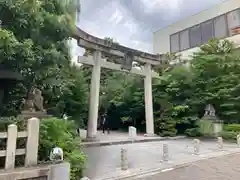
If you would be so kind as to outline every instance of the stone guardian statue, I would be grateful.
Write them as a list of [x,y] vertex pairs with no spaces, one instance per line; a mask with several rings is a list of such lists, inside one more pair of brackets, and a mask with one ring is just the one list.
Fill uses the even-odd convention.
[[33,102],[34,104],[35,110],[38,111],[45,112],[45,110],[43,106],[43,98],[41,90],[37,89],[39,88],[34,88],[33,92],[34,96]]

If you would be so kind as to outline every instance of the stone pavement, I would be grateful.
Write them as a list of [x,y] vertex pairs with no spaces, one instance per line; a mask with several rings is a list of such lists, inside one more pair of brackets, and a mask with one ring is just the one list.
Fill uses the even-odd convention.
[[[224,150],[220,151],[217,147],[216,142],[202,142],[200,148],[200,155],[193,155],[193,147],[192,140],[188,139],[182,139],[178,140],[170,140],[155,142],[149,142],[133,144],[118,145],[106,146],[92,147],[84,148],[84,151],[88,156],[87,168],[84,174],[92,179],[90,180],[101,180],[124,179],[138,175],[161,170],[170,168],[192,162],[213,157],[229,154],[240,151],[236,144],[224,144]],[[128,161],[129,169],[126,171],[120,171],[120,152],[121,148],[126,148],[128,153]],[[162,148],[163,144],[168,144],[169,150],[169,162],[162,162]]]
[[215,158],[193,162],[191,164],[181,167],[174,169],[170,169],[165,172],[157,173],[153,173],[147,176],[145,175],[134,178],[129,178],[129,180],[137,179],[138,180],[162,180],[160,179],[167,180],[239,180],[240,174],[240,153],[236,153],[238,154],[233,154]]
[[[99,130],[97,133],[97,140],[99,141],[91,142],[82,142],[81,145],[83,145],[85,147],[104,146],[114,145],[121,144],[139,143],[143,142],[147,142],[160,141],[170,139],[181,139],[185,138],[184,136],[170,137],[161,137],[157,136],[153,137],[145,137],[144,134],[137,134],[137,137],[133,138],[130,138],[128,134],[129,133],[123,132],[113,131],[109,134],[102,134],[101,130],[100,132]],[[85,136],[87,135],[82,135]]]

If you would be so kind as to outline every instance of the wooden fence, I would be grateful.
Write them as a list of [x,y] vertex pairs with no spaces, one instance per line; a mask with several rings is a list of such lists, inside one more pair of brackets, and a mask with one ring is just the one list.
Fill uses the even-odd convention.
[[[6,139],[6,150],[0,150],[0,157],[5,157],[5,168],[0,170],[0,180],[69,180],[70,174],[70,163],[51,164],[47,164],[37,165],[37,159],[39,139],[39,119],[35,118],[32,118],[27,121],[27,131],[18,131],[16,124],[9,125],[7,132],[0,132],[0,139]],[[15,168],[15,157],[19,155],[25,155],[25,167]],[[17,138],[25,138],[27,139],[26,143],[26,147],[21,149],[17,149]]]
[[[0,157],[5,157],[5,169],[8,170],[13,170],[15,167],[15,157],[18,155],[24,155],[25,153],[25,167],[27,167],[37,165],[38,146],[39,142],[39,119],[35,118],[32,118],[28,120],[27,125],[27,131],[18,131],[17,125],[13,124],[9,125],[8,127],[8,131],[6,132],[0,132],[0,139],[7,139],[6,148],[6,150],[0,150]],[[22,149],[16,149],[17,139],[20,138],[27,138],[26,145],[26,147]]]

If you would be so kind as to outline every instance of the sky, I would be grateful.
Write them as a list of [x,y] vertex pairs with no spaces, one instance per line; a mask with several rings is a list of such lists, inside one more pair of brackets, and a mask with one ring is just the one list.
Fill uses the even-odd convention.
[[[226,0],[80,0],[81,4],[81,11],[78,24],[77,24],[80,28],[91,34],[101,38],[110,37],[119,43],[126,46],[147,52],[152,53],[152,44],[153,32],[154,32],[169,25],[182,19],[202,11]],[[84,50],[76,46],[76,41],[71,42],[73,46],[72,50],[73,56],[82,55]]]

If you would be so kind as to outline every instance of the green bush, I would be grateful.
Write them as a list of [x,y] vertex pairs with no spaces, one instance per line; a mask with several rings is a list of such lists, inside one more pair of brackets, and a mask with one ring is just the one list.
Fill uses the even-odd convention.
[[237,136],[239,133],[238,132],[230,131],[222,131],[220,134],[221,137],[226,140],[236,140]]
[[18,118],[11,116],[13,117],[0,117],[0,132],[7,132],[8,126],[8,125],[12,124],[16,124],[18,126],[18,130],[22,130],[26,128],[23,122],[24,122],[23,119],[19,118],[21,117],[16,117]]
[[195,128],[187,129],[185,132],[186,135],[190,137],[198,137],[202,135],[200,132],[198,127]]
[[169,117],[165,117],[161,118],[156,118],[154,122],[155,124],[155,133],[163,137],[170,136],[176,136],[177,131],[175,127],[176,127],[176,122],[173,118]]
[[240,124],[227,124],[223,126],[224,131],[229,131],[240,132]]
[[76,126],[74,122],[72,121],[54,118],[51,118],[47,119],[41,120],[40,126],[39,151],[39,160],[42,161],[48,161],[49,159],[50,151],[55,147],[59,147],[63,149],[64,153],[64,160],[70,163],[71,165],[71,180],[75,180],[78,178],[82,177],[82,173],[84,168],[84,163],[86,159],[85,155],[81,152],[80,141],[80,140],[76,135]]

